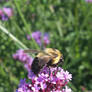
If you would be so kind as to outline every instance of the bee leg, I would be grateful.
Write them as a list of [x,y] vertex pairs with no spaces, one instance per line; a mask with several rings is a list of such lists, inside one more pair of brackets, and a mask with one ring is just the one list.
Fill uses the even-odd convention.
[[51,83],[51,79],[52,73],[50,67],[47,68],[49,68],[49,73],[50,81]]

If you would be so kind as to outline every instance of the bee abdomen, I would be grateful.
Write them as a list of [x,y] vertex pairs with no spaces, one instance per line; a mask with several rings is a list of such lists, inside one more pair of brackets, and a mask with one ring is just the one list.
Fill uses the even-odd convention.
[[31,68],[33,73],[36,75],[40,72],[41,67],[39,65],[39,59],[36,57],[33,61]]

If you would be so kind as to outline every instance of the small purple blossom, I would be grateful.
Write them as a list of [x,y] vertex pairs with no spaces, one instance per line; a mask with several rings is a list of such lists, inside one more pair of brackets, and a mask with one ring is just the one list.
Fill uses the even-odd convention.
[[30,35],[27,35],[27,39],[30,40],[31,38],[32,35],[32,37],[37,43],[37,44],[41,46],[43,41],[44,46],[45,48],[47,44],[48,45],[50,42],[48,33],[44,33],[43,37],[42,38],[42,33],[40,31],[36,31],[32,33],[31,37]]
[[27,39],[30,40],[31,38],[31,36],[29,35],[27,35]]
[[5,8],[7,7],[3,8],[4,13],[10,18],[12,15],[13,17],[13,12],[11,8]]
[[3,12],[0,8],[0,15],[4,14],[3,13]]
[[4,13],[2,9],[0,9],[0,18],[3,20],[8,20],[8,18]]
[[22,80],[21,78],[20,82],[19,87],[16,92],[28,92],[26,91],[30,89],[28,87],[29,85],[30,84],[26,83],[26,79]]
[[30,70],[28,73],[28,77],[29,79],[33,79],[37,76]]
[[91,1],[92,3],[92,0],[85,0],[85,1],[90,3]]
[[3,14],[1,19],[4,21],[7,21],[8,19],[8,17],[7,16]]
[[30,57],[27,53],[23,53],[25,52],[21,49],[19,50],[14,54],[13,53],[13,57],[16,61],[17,60],[21,61],[24,65],[25,68],[29,71],[30,71],[31,66],[33,59],[34,58]]
[[1,9],[0,10],[0,18],[4,21],[8,20],[12,15],[13,17],[13,10],[10,8],[3,7],[5,8]]
[[38,44],[41,46],[41,35],[42,35],[40,31],[37,31],[32,33],[32,38],[34,38],[34,39],[37,43]]
[[44,42],[44,44],[45,46],[50,43],[49,36],[47,33],[45,33],[43,38]]

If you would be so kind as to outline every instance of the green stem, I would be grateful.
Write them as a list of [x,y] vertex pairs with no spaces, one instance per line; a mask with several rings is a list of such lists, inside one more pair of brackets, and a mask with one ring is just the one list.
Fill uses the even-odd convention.
[[22,47],[25,49],[28,49],[25,45],[12,34],[6,29],[2,26],[0,24],[0,29],[11,38],[16,42]]
[[60,37],[63,37],[61,25],[59,21],[57,22],[56,23],[56,24]]
[[[14,2],[18,11],[19,14],[25,26],[27,31],[28,31],[28,34],[31,34],[30,28],[24,17],[24,16],[21,11],[20,8],[20,7],[17,0],[14,0]],[[39,49],[39,46],[38,45],[32,37],[31,37],[34,44],[33,47],[37,47],[35,48]]]
[[30,34],[30,30],[29,26],[24,17],[24,16],[21,11],[19,5],[16,0],[14,0],[16,7],[21,18],[28,32],[28,34]]

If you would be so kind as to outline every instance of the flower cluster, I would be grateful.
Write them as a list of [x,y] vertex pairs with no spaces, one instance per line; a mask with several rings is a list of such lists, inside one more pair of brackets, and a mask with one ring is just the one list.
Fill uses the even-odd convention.
[[37,75],[39,76],[37,76],[32,73],[32,70],[30,73],[28,76],[28,77],[31,81],[30,83],[26,83],[25,79],[20,81],[19,88],[18,87],[17,92],[71,92],[71,89],[67,87],[67,83],[72,79],[72,75],[71,74],[70,75],[68,71],[64,71],[63,69],[59,67],[57,68],[58,67],[54,68],[50,68],[50,71],[48,67],[44,67],[44,69],[42,69],[42,71]]
[[6,21],[4,20],[8,20],[12,15],[13,17],[13,12],[11,8],[6,8],[6,7],[2,9],[0,9],[0,19]]
[[30,71],[31,66],[33,59],[34,58],[30,57],[27,53],[23,53],[25,52],[21,49],[19,50],[14,54],[13,53],[13,57],[16,61],[17,60],[21,61],[24,65],[24,67],[28,70],[26,71]]
[[30,37],[30,35],[27,35],[27,39],[30,40],[32,36],[32,38],[37,42],[37,44],[41,46],[43,41],[43,44],[46,48],[46,44],[47,46],[50,42],[48,33],[44,33],[44,35],[42,35],[42,33],[40,31],[36,31],[32,33]]

